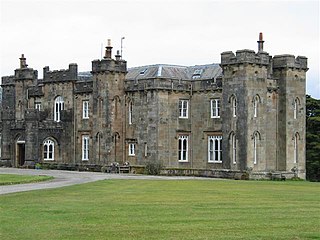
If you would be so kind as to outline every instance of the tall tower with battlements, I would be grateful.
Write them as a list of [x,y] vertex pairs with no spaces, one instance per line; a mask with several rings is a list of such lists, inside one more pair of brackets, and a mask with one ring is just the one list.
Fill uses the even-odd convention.
[[222,103],[223,107],[222,114],[223,147],[225,156],[224,168],[243,171],[256,172],[296,171],[300,177],[305,178],[305,108],[305,92],[307,61],[305,57],[295,57],[291,55],[283,55],[271,57],[268,53],[263,50],[263,36],[260,32],[257,53],[251,50],[240,50],[236,52],[222,52],[221,57],[221,66],[223,70],[223,80]]

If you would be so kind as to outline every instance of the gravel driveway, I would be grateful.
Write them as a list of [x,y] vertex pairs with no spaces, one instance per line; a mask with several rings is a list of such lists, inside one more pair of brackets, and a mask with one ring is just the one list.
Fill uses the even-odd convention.
[[[55,177],[52,180],[34,183],[22,184],[0,186],[0,194],[5,194],[19,192],[34,190],[44,189],[55,188],[85,183],[92,182],[100,180],[109,179],[150,179],[148,180],[157,179],[169,180],[196,179],[201,179],[201,178],[189,177],[177,177],[157,176],[141,175],[119,174],[111,174],[95,172],[83,172],[73,171],[51,170],[40,170],[28,169],[6,168],[0,168],[0,174],[8,174],[31,175],[46,175]],[[209,179],[207,178],[202,178],[203,179]]]

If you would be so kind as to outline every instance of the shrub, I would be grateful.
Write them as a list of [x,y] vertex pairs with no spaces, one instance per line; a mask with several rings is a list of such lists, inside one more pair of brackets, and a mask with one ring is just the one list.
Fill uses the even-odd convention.
[[152,175],[159,175],[162,168],[162,164],[158,161],[150,161],[146,163],[145,170],[145,174]]

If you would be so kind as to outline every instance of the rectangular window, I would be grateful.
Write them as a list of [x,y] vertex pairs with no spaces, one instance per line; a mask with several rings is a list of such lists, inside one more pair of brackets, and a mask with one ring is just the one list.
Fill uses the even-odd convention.
[[208,162],[221,163],[222,161],[222,151],[221,146],[222,140],[222,136],[209,136],[208,139]]
[[211,118],[220,118],[220,99],[212,99],[211,102]]
[[83,137],[82,135],[82,160],[89,160],[89,137],[88,135],[84,135]]
[[41,103],[35,103],[35,109],[39,110],[40,112],[41,108]]
[[129,146],[129,156],[135,156],[135,144],[134,143],[130,143]]
[[179,118],[188,118],[188,108],[189,100],[179,100]]
[[83,119],[88,119],[89,117],[89,102],[90,101],[86,100],[84,101],[83,102]]
[[187,162],[188,160],[188,136],[186,135],[181,135],[180,137],[179,135],[178,144],[178,160],[182,162]]

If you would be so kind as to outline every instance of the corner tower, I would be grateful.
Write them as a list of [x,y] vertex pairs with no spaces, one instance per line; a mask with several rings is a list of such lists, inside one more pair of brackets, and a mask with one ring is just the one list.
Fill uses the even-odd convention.
[[302,57],[295,58],[291,55],[285,55],[272,57],[263,50],[263,36],[260,32],[258,43],[258,53],[251,50],[240,50],[236,52],[222,52],[221,57],[221,66],[223,70],[223,81],[222,103],[224,107],[222,113],[223,133],[224,167],[233,170],[260,172],[268,172],[272,171],[291,172],[292,167],[297,167],[301,173],[305,171],[304,129],[305,125],[304,119],[305,93],[305,73],[307,69],[306,58]]
[[93,89],[93,113],[96,120],[93,124],[93,133],[100,146],[100,141],[104,141],[101,146],[106,146],[100,149],[96,149],[97,152],[103,151],[101,155],[105,162],[105,164],[109,164],[113,162],[123,163],[124,155],[123,157],[125,138],[124,140],[125,126],[125,108],[126,102],[124,88],[124,82],[127,71],[126,61],[122,60],[119,54],[115,55],[116,60],[112,58],[112,49],[111,42],[108,38],[108,44],[105,51],[104,59],[92,61]]

